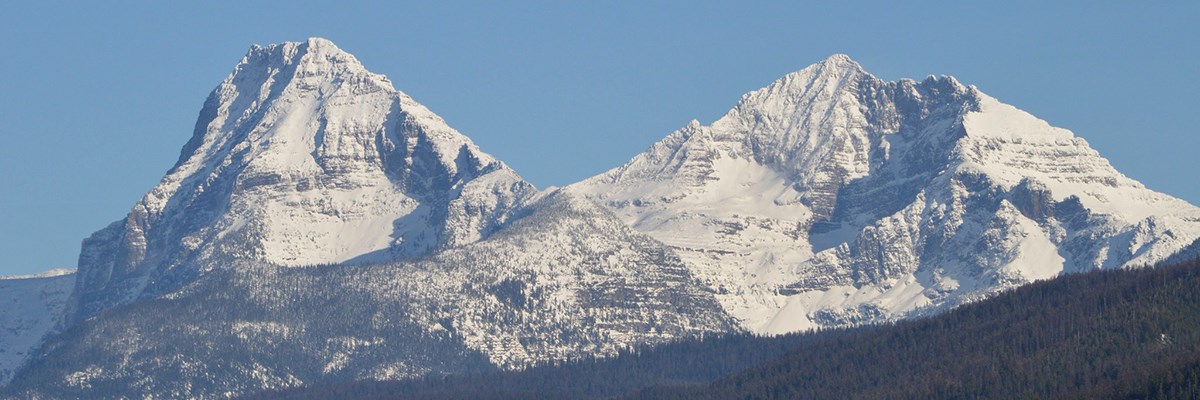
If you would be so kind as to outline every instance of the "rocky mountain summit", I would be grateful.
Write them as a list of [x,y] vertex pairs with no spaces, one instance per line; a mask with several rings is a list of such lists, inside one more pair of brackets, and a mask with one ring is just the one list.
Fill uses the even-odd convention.
[[495,231],[521,202],[537,190],[424,107],[393,87],[386,77],[367,71],[357,59],[323,38],[303,42],[253,47],[205,102],[192,137],[182,150],[178,163],[134,207],[128,216],[86,239],[80,259],[78,287],[72,303],[74,317],[81,320],[116,305],[169,292],[203,272],[240,258],[287,266],[375,262],[414,258],[442,249],[475,242]]
[[836,55],[745,95],[726,115],[706,127],[694,120],[622,166],[567,188],[609,207],[634,228],[668,244],[717,295],[726,309],[751,331],[774,333],[887,320],[939,310],[1037,279],[1050,278],[1064,272],[1153,265],[1200,237],[1200,209],[1176,198],[1152,191],[1117,171],[1082,139],[948,77],[883,82],[845,55]]

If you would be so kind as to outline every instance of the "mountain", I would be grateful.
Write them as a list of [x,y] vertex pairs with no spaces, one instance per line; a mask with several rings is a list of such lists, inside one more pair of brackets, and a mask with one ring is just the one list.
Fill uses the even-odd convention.
[[604,204],[634,228],[670,245],[717,296],[725,308],[747,329],[765,334],[890,320],[942,310],[1022,284],[1068,272],[1153,265],[1200,237],[1200,209],[1181,200],[1150,190],[1117,171],[1084,140],[946,76],[887,83],[871,75],[845,55],[835,55],[743,96],[737,106],[709,126],[692,121],[623,165],[565,189]]
[[178,164],[123,219],[84,241],[70,312],[61,333],[48,338],[0,395],[18,398],[160,397],[222,398],[265,390],[334,382],[395,379],[543,365],[738,329],[707,287],[699,283],[675,253],[657,241],[630,228],[608,210],[580,196],[553,190],[540,192],[425,109],[324,39],[253,48],[209,98]]
[[619,354],[674,341],[742,333],[775,333],[878,322],[935,313],[1029,282],[1071,272],[1154,264],[1200,238],[1200,208],[1155,192],[1113,170],[1085,141],[948,78],[883,83],[845,56],[835,56],[743,97],[737,107],[708,127],[694,121],[619,168],[563,189],[538,190],[424,107],[327,40],[317,39],[252,48],[207,100],[179,160],[127,215],[84,241],[69,298],[56,291],[44,298],[44,312],[13,336],[25,355],[5,360],[15,372],[0,397],[30,398],[133,397],[221,398],[300,386],[514,370]]
[[25,276],[0,276],[0,308],[0,348],[0,385],[6,384],[12,377],[13,372],[27,361],[44,338],[59,325],[64,315],[65,307],[75,279],[73,270],[53,270],[41,274]]
[[201,110],[193,136],[183,148],[178,163],[133,208],[128,216],[85,239],[79,261],[77,289],[71,300],[71,317],[80,321],[113,306],[169,292],[202,273],[235,260],[256,260],[283,266],[372,262],[415,258],[440,249],[472,243],[494,232],[520,202],[536,193],[536,189],[404,93],[397,91],[386,77],[367,71],[358,60],[323,38],[252,48],[229,75],[210,95]]

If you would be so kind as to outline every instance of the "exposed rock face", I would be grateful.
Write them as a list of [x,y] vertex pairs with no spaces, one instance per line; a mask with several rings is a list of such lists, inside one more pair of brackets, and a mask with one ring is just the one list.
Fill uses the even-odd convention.
[[226,80],[212,92],[199,116],[194,135],[184,148],[177,164],[133,209],[126,219],[116,222],[85,241],[79,264],[79,281],[72,316],[86,318],[114,305],[167,292],[205,271],[234,260],[254,260],[286,266],[372,262],[411,258],[477,241],[503,225],[512,209],[537,191],[505,165],[479,150],[470,140],[445,124],[442,119],[394,88],[385,76],[370,73],[354,58],[323,38],[252,48]]
[[900,318],[918,309],[941,309],[1012,286],[1065,272],[1155,264],[1200,236],[1200,210],[1186,202],[1152,191],[1119,173],[1082,139],[947,77],[884,83],[844,55],[836,55],[744,96],[737,106],[708,127],[695,121],[652,146],[627,164],[567,188],[608,206],[629,224],[675,248],[698,276],[717,292],[722,304],[750,330],[773,333]]

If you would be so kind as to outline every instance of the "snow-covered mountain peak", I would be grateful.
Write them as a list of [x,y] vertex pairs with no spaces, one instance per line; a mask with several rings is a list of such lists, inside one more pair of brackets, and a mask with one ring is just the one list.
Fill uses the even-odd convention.
[[[379,113],[393,114],[422,129],[431,139],[444,163],[451,165],[463,146],[485,165],[495,161],[491,156],[479,151],[470,140],[451,128],[439,117],[407,95],[395,89],[386,76],[370,72],[353,56],[326,39],[312,38],[304,42],[288,42],[252,48],[210,97],[205,110],[217,113],[210,123],[203,114],[200,122],[209,122],[208,126],[197,126],[197,133],[183,150],[177,169],[188,163],[207,164],[212,153],[196,152],[204,140],[221,141],[213,133],[229,136],[244,136],[248,139],[282,147],[283,141],[291,145],[295,140],[281,137],[316,132],[321,139],[329,138],[328,120],[301,121],[318,127],[310,129],[276,129],[247,135],[237,129],[237,125],[250,125],[262,122],[261,117],[278,117],[290,121],[338,108],[341,118],[332,122],[349,123],[347,117],[380,119]],[[303,157],[293,157],[303,153],[310,154],[319,163],[323,157],[336,156],[336,151],[357,149],[331,146],[315,152],[308,149],[289,147],[280,150],[288,154],[268,160],[275,164],[303,162]],[[323,144],[313,142],[309,148]],[[290,115],[297,118],[282,118]]]
[[945,75],[887,83],[869,74],[846,56],[836,55],[747,94],[726,115],[707,126],[691,124],[671,134],[621,167],[566,188],[605,204],[635,228],[675,248],[698,276],[716,290],[726,309],[752,331],[775,332],[901,317],[920,308],[959,304],[1006,287],[1071,271],[1155,264],[1200,236],[1200,209],[1181,200],[1150,190],[1119,172],[1082,139]]
[[[211,267],[229,264],[229,259],[248,259],[289,266],[350,262],[368,262],[415,257],[440,249],[478,241],[502,225],[509,212],[537,190],[413,98],[395,89],[385,76],[368,72],[357,59],[324,38],[253,47],[204,103],[191,140],[182,149],[178,163],[140,200],[126,220],[114,224],[85,241],[79,264],[80,296],[96,298],[83,314],[148,293],[166,291]],[[124,294],[100,293],[115,289]]]
[[842,53],[836,53],[830,55],[820,62],[820,64],[841,65],[853,65],[857,67],[858,65],[849,55]]
[[787,74],[778,81],[787,82],[795,82],[794,78],[798,78],[808,76],[822,76],[837,77],[851,75],[859,75],[868,74],[859,63],[850,58],[848,55],[838,53],[830,56],[816,63],[810,65],[800,70]]
[[310,37],[303,42],[299,42],[308,46],[310,53],[318,53],[333,54],[351,59],[355,57],[344,51],[331,41],[325,38],[319,37]]
[[789,105],[811,102],[814,97],[837,97],[839,92],[852,91],[856,89],[859,80],[865,77],[874,78],[857,63],[844,54],[836,54],[820,62],[786,75],[763,88],[744,95],[733,111],[756,114],[771,114],[790,111]]
[[265,64],[252,66],[257,67],[269,66],[280,67],[285,65],[306,62],[317,64],[335,65],[348,70],[361,71],[366,70],[360,61],[353,55],[343,50],[330,40],[318,37],[313,37],[304,41],[296,42],[286,42],[264,45],[253,45],[238,65]]
[[[383,88],[391,89],[391,84],[385,76],[369,72],[357,58],[339,48],[331,41],[321,38],[311,38],[302,42],[286,42],[262,46],[254,45],[240,61],[229,78],[239,78],[245,80],[258,80],[265,74],[281,81],[299,81],[314,88],[326,84],[348,81],[358,84],[370,83]],[[285,71],[284,75],[277,74]]]

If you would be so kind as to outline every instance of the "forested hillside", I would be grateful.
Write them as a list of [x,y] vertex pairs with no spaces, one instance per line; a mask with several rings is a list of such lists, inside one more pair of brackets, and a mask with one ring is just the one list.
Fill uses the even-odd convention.
[[1030,285],[996,298],[966,306],[944,316],[903,323],[875,331],[851,331],[819,346],[803,346],[785,356],[734,375],[703,388],[646,391],[636,396],[644,398],[863,398],[886,399],[929,398],[1171,398],[1200,398],[1200,264],[1195,261],[1175,266],[1133,271],[1105,271],[1074,275]]
[[767,338],[739,335],[672,344],[611,359],[583,361],[557,367],[541,367],[513,373],[489,373],[399,382],[366,382],[260,394],[251,398],[557,398],[609,397],[660,398],[1192,398],[1200,398],[1200,262],[1192,261],[1171,266],[1075,274],[1031,284],[935,317],[882,325]]

